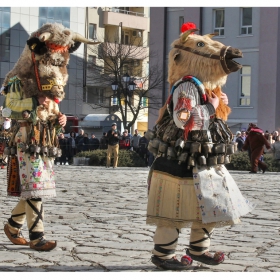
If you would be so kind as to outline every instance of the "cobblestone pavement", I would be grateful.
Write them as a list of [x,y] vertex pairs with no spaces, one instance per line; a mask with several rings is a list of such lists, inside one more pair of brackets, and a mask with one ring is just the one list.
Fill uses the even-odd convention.
[[[4,223],[10,215],[12,208],[16,205],[17,198],[6,198],[6,169],[0,170],[0,176],[2,184],[0,190],[0,272],[9,271],[39,272],[50,271],[128,272],[161,272],[150,261],[153,244],[152,239],[155,227],[146,225],[145,220],[147,197],[146,180],[148,173],[148,168],[129,168],[105,169],[105,167],[77,166],[56,166],[57,188],[57,198],[44,202],[45,216],[45,231],[47,239],[54,239],[58,241],[58,246],[50,252],[38,252],[24,246],[17,246],[10,243],[3,231]],[[231,171],[232,175],[237,182],[243,195],[257,205],[254,211],[243,218],[241,224],[216,229],[212,237],[211,250],[223,250],[227,256],[225,262],[217,266],[209,266],[193,261],[194,268],[189,272],[243,272],[280,272],[280,241],[279,228],[280,212],[279,173],[250,174],[246,172]],[[189,237],[189,229],[183,229],[178,242],[177,257],[184,255],[184,249]],[[25,225],[23,231],[24,236],[28,237],[28,232]]]

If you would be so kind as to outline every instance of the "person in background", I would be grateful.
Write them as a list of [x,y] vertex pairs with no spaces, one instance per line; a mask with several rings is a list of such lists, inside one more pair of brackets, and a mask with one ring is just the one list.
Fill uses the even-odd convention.
[[60,165],[64,164],[65,166],[66,164],[66,159],[68,152],[68,139],[66,139],[63,133],[60,133],[59,141],[59,145],[62,153],[60,158],[59,159]]
[[131,146],[135,152],[139,153],[139,141],[141,137],[141,136],[138,131],[138,129],[135,129],[135,133],[132,137],[131,142]]
[[131,149],[130,142],[131,141],[131,137],[129,136],[127,131],[124,131],[120,141],[119,142],[120,149],[124,149],[129,150]]
[[99,148],[102,149],[106,149],[108,148],[108,144],[107,133],[105,132],[103,132],[103,136],[100,138],[100,144]]
[[147,149],[149,141],[145,136],[146,132],[144,132],[144,136],[142,136],[139,140],[139,154],[141,158],[145,161],[146,166],[148,166],[148,147]]
[[98,139],[97,139],[93,133],[92,132],[91,138],[89,140],[89,150],[97,150],[99,147],[100,143]]
[[[78,136],[75,138],[76,146],[77,153],[81,152],[82,150],[79,149],[79,145],[80,139],[82,139],[84,136],[84,131],[85,130],[81,129],[80,128]],[[81,145],[80,146],[81,148]]]
[[239,131],[238,130],[236,134],[236,138],[235,142],[237,142],[237,145],[238,151],[242,151],[242,147],[243,147],[245,141],[243,137],[242,136],[241,132]]
[[88,133],[83,133],[83,137],[81,137],[78,143],[78,150],[82,152],[83,151],[88,151],[89,149],[89,142]]
[[68,163],[71,164],[73,163],[73,158],[76,154],[76,141],[75,143],[76,134],[73,130],[70,134],[70,137],[67,139],[68,143],[67,142],[68,146],[68,153],[67,155],[68,159]]
[[264,149],[264,144],[268,150],[269,149],[271,148],[270,144],[263,134],[263,131],[254,124],[250,123],[247,132],[248,130],[248,136],[247,136],[244,144],[242,150],[246,150],[250,149],[250,151],[251,171],[248,173],[257,173],[259,167],[261,169],[263,173],[267,170],[267,165],[262,161],[261,160],[261,156],[263,155]]
[[110,129],[107,133],[108,144],[107,155],[107,159],[106,168],[109,168],[111,164],[111,157],[113,153],[114,159],[113,168],[117,168],[118,161],[119,147],[119,141],[121,138],[120,132],[117,130],[117,126],[116,123],[112,123],[111,130]]
[[279,137],[279,132],[276,130],[275,130],[272,135],[272,140],[277,141],[278,135]]

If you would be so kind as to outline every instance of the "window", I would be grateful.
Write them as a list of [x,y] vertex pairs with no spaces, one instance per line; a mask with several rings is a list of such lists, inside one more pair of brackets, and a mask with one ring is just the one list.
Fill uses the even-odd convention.
[[122,31],[121,42],[121,43],[125,45],[129,45],[130,39],[130,33],[127,31],[123,32],[125,31]]
[[126,74],[127,72],[129,75],[129,68],[128,64],[124,64],[122,68],[120,70],[122,76]]
[[151,45],[150,44],[150,32],[148,32],[147,35],[147,46]]
[[239,105],[242,106],[250,106],[250,102],[251,84],[251,66],[243,66],[241,70],[240,76],[241,80],[241,92],[239,100]]
[[39,7],[39,27],[46,23],[55,23],[53,22],[59,23],[68,28],[70,28],[70,7]]
[[100,88],[88,86],[87,89],[87,90],[83,97],[83,102],[84,102],[92,104],[103,104],[104,102],[104,89],[102,88]]
[[0,7],[0,61],[5,62],[9,62],[10,60],[10,13],[10,7]]
[[252,34],[252,8],[241,8],[241,35]]
[[181,33],[181,26],[183,25],[184,21],[184,16],[180,16],[179,19],[179,36]]
[[96,40],[96,24],[94,24],[90,23],[89,26],[89,35],[88,35],[90,39]]
[[214,10],[214,33],[218,33],[218,36],[224,36],[224,17],[225,13],[224,9],[216,9],[218,10]]

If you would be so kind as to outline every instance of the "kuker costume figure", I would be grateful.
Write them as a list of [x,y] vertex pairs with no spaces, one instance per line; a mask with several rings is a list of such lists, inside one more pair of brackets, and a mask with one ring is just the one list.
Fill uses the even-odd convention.
[[[21,197],[5,225],[4,230],[11,243],[18,245],[28,245],[33,249],[40,251],[48,251],[56,248],[56,241],[49,241],[45,239],[43,221],[44,213],[41,199],[56,197],[56,192],[53,166],[55,157],[59,157],[61,153],[57,136],[66,122],[66,116],[59,111],[58,103],[65,97],[64,87],[68,80],[67,66],[70,58],[70,54],[78,48],[82,42],[92,44],[99,43],[90,41],[60,24],[46,24],[31,34],[21,55],[14,67],[6,76],[0,92],[6,96],[3,106],[2,116],[16,120],[16,124],[13,128],[13,134],[5,152],[9,157],[8,172],[8,195]],[[26,219],[27,220],[30,242],[22,236],[21,229]]]
[[[210,265],[217,265],[224,261],[225,255],[220,251],[210,254],[210,239],[215,228],[235,224],[240,222],[239,218],[251,211],[253,207],[242,195],[238,187],[224,165],[230,161],[230,155],[235,152],[235,145],[231,143],[233,136],[225,122],[231,109],[223,102],[223,94],[221,88],[226,82],[228,74],[239,70],[242,66],[232,59],[243,57],[241,51],[212,40],[213,34],[209,34],[202,36],[194,34],[198,29],[188,23],[183,25],[181,36],[172,43],[169,55],[168,81],[170,85],[170,94],[165,105],[160,111],[157,123],[153,131],[148,131],[145,136],[150,139],[149,148],[156,158],[150,170],[148,181],[149,189],[147,211],[147,224],[156,225],[152,262],[161,269],[179,270],[190,269],[193,260]],[[180,229],[187,226],[191,227],[190,239],[186,255],[178,260],[175,252]]]

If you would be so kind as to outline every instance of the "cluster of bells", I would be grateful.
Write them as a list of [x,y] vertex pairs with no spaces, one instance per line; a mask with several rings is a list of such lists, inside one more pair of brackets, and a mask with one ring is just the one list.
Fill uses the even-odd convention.
[[[62,151],[60,148],[56,147],[43,146],[32,144],[29,145],[25,143],[20,143],[18,147],[19,148],[21,152],[28,153],[31,155],[38,157],[39,155],[47,157],[61,157],[62,153]],[[15,146],[10,146],[12,147],[7,146],[4,150],[4,155],[11,156],[16,155],[17,153],[17,147]]]
[[220,143],[214,144],[216,143],[197,142],[185,141],[181,138],[177,139],[172,147],[169,143],[164,142],[157,138],[155,138],[155,134],[153,130],[148,130],[144,136],[149,140],[148,150],[152,153],[157,157],[167,157],[168,160],[178,160],[179,165],[184,162],[187,162],[188,168],[196,165],[197,164],[201,166],[211,166],[219,164],[226,164],[230,163],[230,155],[237,151],[237,145],[234,143],[230,144]]

